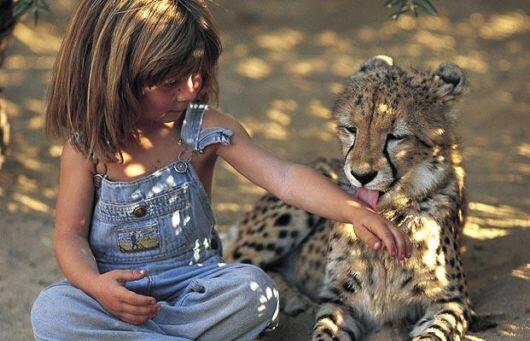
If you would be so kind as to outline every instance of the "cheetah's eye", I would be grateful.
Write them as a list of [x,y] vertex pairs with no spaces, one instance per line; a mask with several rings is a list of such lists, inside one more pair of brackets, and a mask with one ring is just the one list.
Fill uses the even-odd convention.
[[388,139],[398,141],[400,141],[405,139],[409,136],[407,135],[398,135],[390,133],[389,135],[388,133]]
[[347,131],[351,134],[354,135],[356,135],[357,132],[357,128],[353,126],[340,125],[339,127],[346,130]]

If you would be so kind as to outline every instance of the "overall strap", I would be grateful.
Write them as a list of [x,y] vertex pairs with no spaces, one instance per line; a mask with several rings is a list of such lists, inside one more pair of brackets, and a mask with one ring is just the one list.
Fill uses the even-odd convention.
[[190,103],[187,108],[181,130],[181,141],[187,146],[193,150],[191,151],[202,153],[207,146],[213,144],[220,143],[224,145],[229,145],[231,142],[231,138],[233,134],[231,130],[221,127],[202,128],[203,117],[208,106],[204,104],[194,103]]
[[181,139],[183,143],[189,147],[195,152],[199,151],[199,137],[202,125],[203,116],[207,108],[207,105],[196,103],[190,103],[187,108],[185,113],[185,117],[182,125],[181,132]]

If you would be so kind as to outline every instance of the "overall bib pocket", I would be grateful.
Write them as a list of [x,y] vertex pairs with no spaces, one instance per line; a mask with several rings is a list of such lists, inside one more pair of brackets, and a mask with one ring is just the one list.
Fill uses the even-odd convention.
[[128,203],[111,203],[100,201],[96,203],[90,235],[90,244],[97,260],[101,262],[120,263],[129,263],[142,262],[167,258],[186,250],[194,239],[194,220],[191,216],[192,212],[191,208],[189,188],[187,183],[150,198]]
[[160,236],[158,224],[152,223],[142,227],[116,229],[117,236],[117,240],[120,252],[126,253],[144,251],[155,249],[160,247]]

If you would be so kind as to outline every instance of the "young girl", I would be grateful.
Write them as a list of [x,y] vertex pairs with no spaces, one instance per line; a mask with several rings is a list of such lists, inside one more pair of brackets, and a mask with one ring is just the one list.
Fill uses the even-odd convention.
[[35,337],[40,340],[70,340],[83,339],[106,340],[188,340],[192,339],[217,340],[251,339],[267,328],[275,328],[278,315],[278,293],[272,280],[260,268],[247,264],[225,264],[221,256],[222,250],[209,201],[214,165],[220,156],[247,178],[289,203],[321,216],[352,223],[355,233],[374,249],[384,248],[401,260],[410,253],[410,242],[396,227],[309,168],[279,160],[254,144],[242,126],[230,116],[195,102],[206,103],[217,95],[216,68],[222,47],[211,17],[201,0],[82,0],[71,21],[55,65],[46,115],[47,133],[66,140],[61,158],[54,250],[65,279],[44,289],[33,304],[31,316]]

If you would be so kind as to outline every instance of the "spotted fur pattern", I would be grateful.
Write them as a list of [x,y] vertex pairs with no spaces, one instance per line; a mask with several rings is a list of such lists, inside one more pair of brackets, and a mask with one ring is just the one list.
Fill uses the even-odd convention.
[[401,262],[382,251],[375,252],[358,240],[349,224],[326,220],[285,204],[269,194],[263,196],[238,225],[239,237],[225,255],[230,260],[258,264],[292,290],[287,296],[300,292],[319,304],[312,336],[314,340],[361,340],[388,327],[399,330],[403,338],[418,340],[461,340],[473,315],[460,255],[461,241],[460,237],[466,213],[466,202],[464,196],[464,174],[458,142],[454,134],[454,121],[450,110],[452,102],[466,91],[464,73],[455,65],[443,64],[435,71],[406,71],[394,65],[389,57],[379,56],[365,61],[359,71],[347,81],[332,110],[344,160],[317,160],[312,166],[347,190],[360,186],[380,191],[379,212],[406,232],[413,243],[412,258]]

